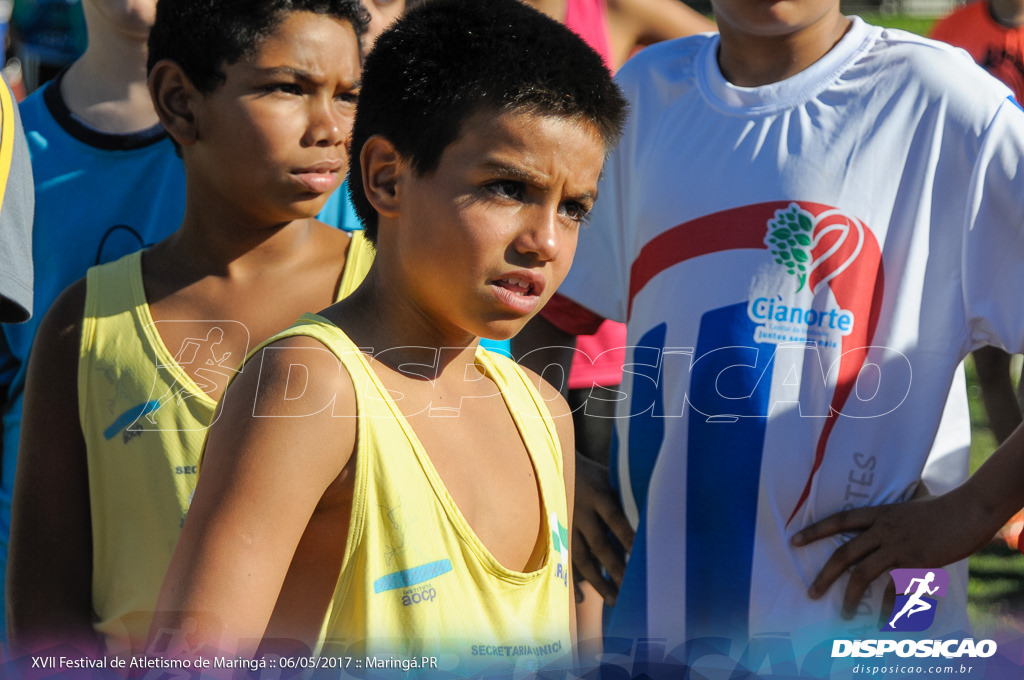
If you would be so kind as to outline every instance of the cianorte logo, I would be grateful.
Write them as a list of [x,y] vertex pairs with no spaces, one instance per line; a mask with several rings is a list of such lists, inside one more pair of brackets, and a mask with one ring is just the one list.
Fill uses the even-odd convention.
[[[791,203],[785,208],[776,209],[767,223],[763,242],[777,265],[795,279],[795,291],[780,290],[755,297],[748,305],[748,316],[758,327],[754,338],[759,342],[813,342],[820,347],[837,347],[853,332],[858,320],[865,318],[865,311],[858,314],[856,309],[842,307],[843,303],[855,302],[865,296],[849,296],[847,287],[831,283],[849,270],[856,273],[858,260],[865,251],[865,243],[876,245],[868,229],[861,221],[833,208],[820,207],[816,215],[801,204]],[[877,261],[873,272],[871,262],[878,255],[877,247],[868,247],[869,255],[860,265],[865,270],[853,278],[862,277],[867,271],[867,278],[873,283],[879,272]],[[824,286],[833,288],[834,300],[817,296]]]

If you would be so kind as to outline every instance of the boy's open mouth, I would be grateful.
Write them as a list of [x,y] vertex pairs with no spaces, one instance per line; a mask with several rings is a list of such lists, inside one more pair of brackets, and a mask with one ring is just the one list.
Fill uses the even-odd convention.
[[516,277],[508,277],[495,281],[495,285],[499,286],[513,293],[513,294],[522,296],[535,295],[533,284]]
[[510,273],[490,282],[498,300],[511,309],[521,314],[530,314],[536,312],[546,284],[545,278],[541,273],[521,270],[515,273]]

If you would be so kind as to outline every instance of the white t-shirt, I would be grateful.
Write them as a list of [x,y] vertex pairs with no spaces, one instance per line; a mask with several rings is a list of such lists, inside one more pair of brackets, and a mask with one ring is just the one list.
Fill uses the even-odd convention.
[[[612,465],[626,511],[639,530],[609,634],[664,639],[670,648],[686,639],[718,635],[735,638],[785,633],[799,651],[830,637],[878,637],[881,597],[889,578],[879,579],[852,622],[839,619],[845,579],[815,602],[805,592],[840,540],[794,549],[788,541],[796,530],[845,508],[899,501],[913,492],[931,452],[948,446],[936,438],[951,383],[965,354],[984,344],[1024,351],[1024,319],[1018,290],[1024,279],[1024,114],[1005,88],[953,48],[905,33],[872,27],[855,18],[849,32],[825,57],[791,79],[758,88],[737,88],[723,78],[717,64],[718,35],[699,36],[651,47],[626,64],[618,78],[632,105],[622,144],[609,160],[592,226],[581,232],[575,264],[560,293],[606,318],[628,321],[629,350],[620,403]],[[926,636],[966,629],[965,592],[949,592]],[[940,475],[947,483],[967,470],[959,464]],[[963,422],[950,435],[962,442]]]

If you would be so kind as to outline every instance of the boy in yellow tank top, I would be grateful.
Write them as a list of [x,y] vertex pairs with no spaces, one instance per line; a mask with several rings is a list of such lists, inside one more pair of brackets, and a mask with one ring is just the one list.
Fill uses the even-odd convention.
[[161,0],[149,43],[149,89],[156,111],[179,149],[187,178],[185,217],[176,233],[149,249],[95,269],[64,293],[42,323],[30,368],[14,508],[9,578],[11,643],[21,651],[67,642],[90,654],[142,652],[161,583],[194,489],[199,455],[216,403],[244,356],[257,342],[288,326],[304,312],[324,308],[356,287],[372,258],[363,242],[314,219],[343,178],[361,71],[360,40],[368,18],[356,0],[241,0],[222,2]]
[[509,338],[549,299],[570,267],[581,224],[596,200],[597,179],[625,115],[623,100],[599,57],[562,25],[514,0],[434,0],[415,7],[379,38],[367,59],[354,130],[350,190],[378,254],[363,284],[349,298],[303,320],[249,357],[259,372],[246,370],[229,387],[207,441],[199,484],[163,588],[150,639],[182,631],[168,655],[264,654],[268,638],[300,641],[328,668],[407,668],[456,676],[538,669],[568,662],[572,644],[572,590],[568,558],[573,479],[572,426],[564,400],[536,376],[478,347],[478,337]]

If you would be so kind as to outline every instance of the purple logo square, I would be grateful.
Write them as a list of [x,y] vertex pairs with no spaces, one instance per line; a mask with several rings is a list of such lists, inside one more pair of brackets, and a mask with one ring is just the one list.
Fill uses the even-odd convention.
[[896,590],[896,600],[888,622],[881,630],[886,631],[920,632],[925,630],[932,625],[938,604],[937,597],[945,597],[949,582],[949,574],[943,569],[896,569],[890,571]]

